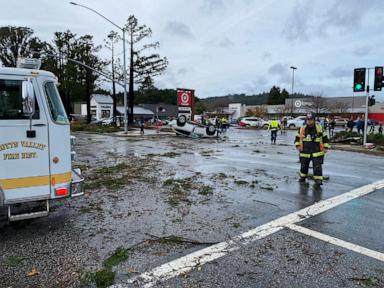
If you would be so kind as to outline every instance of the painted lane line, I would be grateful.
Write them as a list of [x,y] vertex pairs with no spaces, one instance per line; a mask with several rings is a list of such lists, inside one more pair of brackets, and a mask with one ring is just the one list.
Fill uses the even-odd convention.
[[311,237],[316,238],[325,242],[338,246],[357,253],[376,259],[384,262],[384,253],[383,253],[366,248],[346,241],[327,235],[307,228],[293,224],[289,224],[285,226],[292,230]]
[[159,281],[164,281],[179,275],[184,274],[201,265],[210,262],[226,255],[230,252],[240,249],[241,245],[245,245],[268,236],[283,229],[289,224],[297,223],[317,215],[345,203],[373,192],[384,187],[384,179],[370,184],[366,185],[329,199],[323,200],[305,208],[274,220],[237,236],[229,240],[210,246],[169,262],[153,269],[129,280],[127,284],[120,284],[111,286],[110,288],[122,288],[129,287],[128,284],[140,283],[140,287],[151,288]]

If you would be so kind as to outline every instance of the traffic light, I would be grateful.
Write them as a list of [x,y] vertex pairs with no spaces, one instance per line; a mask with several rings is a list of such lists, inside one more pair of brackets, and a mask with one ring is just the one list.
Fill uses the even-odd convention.
[[356,92],[364,92],[365,90],[365,81],[366,69],[364,68],[358,68],[354,69],[354,80],[353,91]]
[[368,106],[374,106],[375,104],[375,96],[373,95],[369,97],[368,100]]
[[375,67],[375,71],[374,86],[374,91],[381,91],[382,89],[383,83],[382,85],[383,79],[383,67]]

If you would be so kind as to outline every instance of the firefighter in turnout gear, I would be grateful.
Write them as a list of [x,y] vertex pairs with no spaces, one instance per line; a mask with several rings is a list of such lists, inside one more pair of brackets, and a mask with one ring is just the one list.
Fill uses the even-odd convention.
[[300,182],[304,182],[308,175],[309,165],[312,160],[313,166],[313,179],[317,185],[321,185],[323,180],[322,167],[326,150],[330,147],[328,137],[326,133],[319,124],[315,123],[314,117],[311,113],[307,115],[306,124],[300,128],[299,133],[296,137],[295,142],[295,147],[299,150],[300,154],[300,160],[301,166],[300,173]]

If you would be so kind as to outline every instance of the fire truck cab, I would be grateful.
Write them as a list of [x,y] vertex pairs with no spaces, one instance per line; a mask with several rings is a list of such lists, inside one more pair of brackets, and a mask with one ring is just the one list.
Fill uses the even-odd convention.
[[[57,78],[50,72],[39,70],[40,64],[38,59],[21,59],[18,64],[18,68],[0,68],[0,207],[8,209],[8,220],[14,221],[45,216],[49,214],[50,201],[70,197],[83,196],[83,178],[80,170],[72,170],[72,159],[75,154],[72,150],[74,137],[70,137],[70,125],[57,88]],[[30,209],[26,212],[19,208],[23,206],[31,206],[31,202],[38,202],[40,207],[38,211]]]

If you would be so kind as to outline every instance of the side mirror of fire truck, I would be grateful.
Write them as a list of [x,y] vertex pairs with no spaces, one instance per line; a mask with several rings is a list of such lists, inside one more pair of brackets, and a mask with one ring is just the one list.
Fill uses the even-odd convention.
[[32,82],[28,81],[23,81],[22,84],[22,90],[23,110],[23,114],[26,116],[30,116],[30,117],[34,114],[35,110],[35,96],[33,88]]

